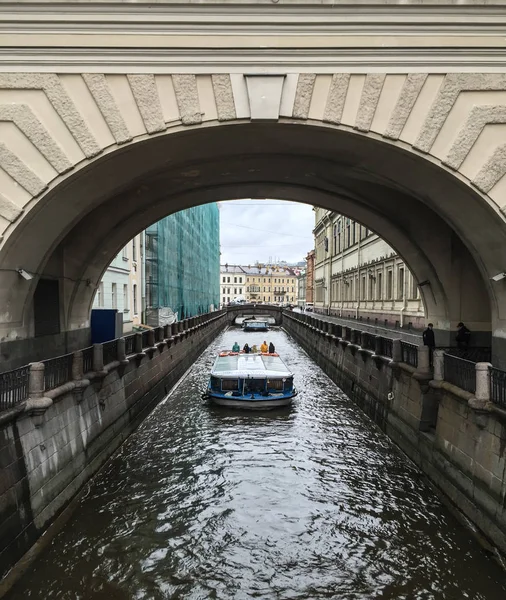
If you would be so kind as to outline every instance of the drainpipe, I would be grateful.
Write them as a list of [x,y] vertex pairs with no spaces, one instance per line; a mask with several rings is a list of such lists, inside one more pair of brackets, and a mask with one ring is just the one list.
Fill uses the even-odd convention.
[[355,311],[355,318],[358,322],[360,304],[361,300],[361,287],[362,289],[361,280],[360,262],[361,248],[361,242],[360,235],[361,231],[361,227],[359,224],[358,241],[357,257],[358,271],[358,299]]
[[403,275],[403,295],[402,299],[403,305],[399,312],[400,319],[399,320],[401,329],[403,327],[404,323],[404,314],[407,308],[406,291],[406,280],[407,270],[405,265],[404,264]]

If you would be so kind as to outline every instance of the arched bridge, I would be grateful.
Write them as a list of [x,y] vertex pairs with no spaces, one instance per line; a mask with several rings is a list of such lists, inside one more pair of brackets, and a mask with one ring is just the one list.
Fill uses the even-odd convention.
[[[506,283],[490,279],[506,270],[506,145],[506,67],[503,56],[506,7],[503,2],[389,2],[349,3],[332,0],[283,1],[251,0],[184,2],[139,0],[98,2],[56,0],[44,2],[3,2],[0,6],[0,307],[1,354],[6,368],[44,357],[43,352],[62,353],[88,345],[91,304],[103,271],[129,238],[164,215],[201,203],[244,197],[274,197],[315,204],[350,216],[385,238],[406,261],[420,285],[427,316],[449,339],[458,322],[464,320],[484,345],[492,342],[495,363],[506,363]],[[39,304],[44,279],[53,281],[52,315],[42,314]],[[43,319],[45,335],[37,337]]]
[[237,318],[250,316],[259,317],[270,317],[275,320],[276,325],[281,325],[283,308],[271,305],[255,304],[243,304],[239,305],[227,306],[227,316],[230,323],[235,323]]

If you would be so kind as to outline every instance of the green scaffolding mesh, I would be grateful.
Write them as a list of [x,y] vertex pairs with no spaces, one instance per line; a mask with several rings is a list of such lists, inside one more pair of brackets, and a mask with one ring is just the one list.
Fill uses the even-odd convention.
[[219,210],[217,204],[213,203],[178,212],[159,221],[146,230],[146,252],[145,257],[146,273],[146,320],[149,325],[161,325],[163,320],[170,321],[166,316],[175,313],[176,318],[182,319],[207,312],[219,306],[219,272],[220,267],[219,224]]

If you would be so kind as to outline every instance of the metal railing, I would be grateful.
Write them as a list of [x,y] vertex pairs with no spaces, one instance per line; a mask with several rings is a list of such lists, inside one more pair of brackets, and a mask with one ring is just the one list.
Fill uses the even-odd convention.
[[493,367],[489,367],[490,385],[490,397],[493,402],[506,409],[506,371],[501,370]]
[[150,330],[146,330],[142,332],[142,347],[143,349],[148,347],[150,346],[149,342]]
[[386,357],[393,358],[393,339],[384,337],[381,337],[381,355]]
[[127,356],[135,353],[135,344],[136,334],[132,334],[124,337],[125,341],[125,352]]
[[72,380],[72,370],[73,354],[67,354],[59,357],[42,361],[44,365],[44,388],[46,391],[54,389]]
[[374,352],[376,349],[376,341],[375,336],[371,334],[366,332],[362,332],[362,347],[365,349],[370,350]]
[[103,364],[106,365],[111,363],[117,360],[118,354],[118,340],[116,339],[102,344],[103,348]]
[[444,350],[445,353],[454,356],[476,363],[479,362],[491,362],[491,347],[471,347],[464,349],[456,347],[437,347],[436,349],[440,350]]
[[29,377],[30,369],[29,365],[26,365],[17,369],[0,374],[0,410],[5,410],[13,407],[20,402],[28,398],[29,392]]
[[83,373],[87,373],[93,371],[93,346],[89,346],[91,347],[86,348],[82,351],[83,353]]
[[418,367],[418,346],[407,342],[401,341],[402,362],[414,367]]
[[444,380],[464,390],[474,394],[476,390],[476,373],[475,362],[471,361],[446,353],[444,355]]

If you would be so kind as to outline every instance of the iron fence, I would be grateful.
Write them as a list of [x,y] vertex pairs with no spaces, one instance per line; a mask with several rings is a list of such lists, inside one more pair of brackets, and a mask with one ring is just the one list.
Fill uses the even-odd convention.
[[135,344],[136,334],[132,334],[124,337],[125,343],[125,352],[127,356],[135,353]]
[[150,331],[148,330],[146,330],[142,332],[142,347],[143,349],[149,347],[150,345],[149,341]]
[[472,347],[464,349],[456,347],[438,347],[435,349],[442,350],[449,355],[458,357],[475,363],[480,362],[491,362],[491,347]]
[[444,380],[464,390],[474,394],[476,390],[476,378],[475,363],[471,361],[446,353],[444,355]]
[[386,357],[393,358],[393,339],[389,338],[381,337],[381,355]]
[[418,346],[414,344],[407,342],[401,341],[402,361],[403,362],[414,367],[418,367]]
[[367,332],[362,332],[362,347],[368,350],[370,350],[374,352],[376,347],[375,336]]
[[102,344],[103,348],[103,364],[106,365],[111,363],[117,360],[118,354],[118,340],[116,339]]
[[13,407],[24,400],[28,398],[29,392],[29,379],[30,367],[27,365],[17,369],[6,372],[0,374],[0,410],[5,410]]
[[490,379],[490,397],[493,402],[506,409],[506,371],[501,370],[493,367],[489,367]]
[[44,389],[48,391],[60,386],[72,380],[72,370],[73,354],[67,354],[62,356],[42,361],[45,367],[44,374]]
[[93,346],[86,348],[82,351],[83,353],[83,373],[87,373],[92,371],[93,369]]

